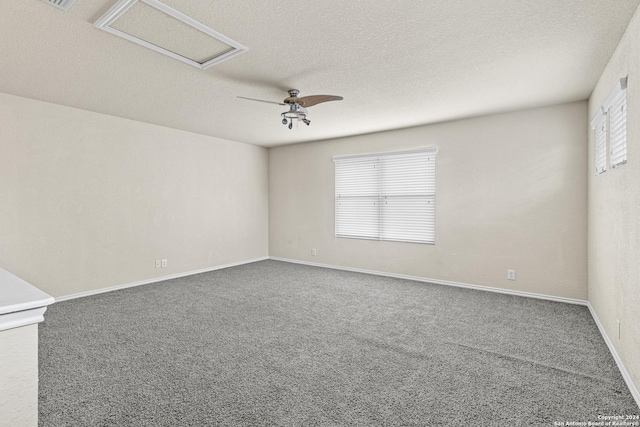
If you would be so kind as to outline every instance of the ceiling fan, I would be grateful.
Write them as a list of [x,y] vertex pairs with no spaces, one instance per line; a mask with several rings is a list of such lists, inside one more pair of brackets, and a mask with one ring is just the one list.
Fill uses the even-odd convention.
[[331,95],[314,95],[302,97],[299,97],[300,91],[296,89],[290,89],[288,92],[289,96],[281,102],[277,102],[239,96],[238,98],[280,105],[285,106],[289,105],[289,110],[281,113],[282,119],[282,123],[292,129],[294,120],[301,121],[307,125],[311,124],[307,117],[308,113],[307,108],[324,102],[343,100],[343,97]]

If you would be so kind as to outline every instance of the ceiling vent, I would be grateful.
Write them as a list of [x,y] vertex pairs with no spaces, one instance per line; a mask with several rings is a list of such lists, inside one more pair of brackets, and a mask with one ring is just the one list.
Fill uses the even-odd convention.
[[61,10],[66,11],[71,7],[76,0],[41,0]]
[[157,0],[119,0],[109,11],[94,23],[95,27],[200,69],[206,69],[245,52],[248,48],[224,35]]

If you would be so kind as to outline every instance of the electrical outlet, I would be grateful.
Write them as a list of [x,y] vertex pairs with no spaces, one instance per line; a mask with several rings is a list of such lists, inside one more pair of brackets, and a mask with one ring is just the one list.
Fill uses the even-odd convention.
[[507,270],[507,279],[515,281],[516,279],[516,271],[514,270]]
[[163,259],[162,258],[161,263],[162,268],[166,268],[168,264],[167,261],[167,259]]
[[161,268],[161,261],[162,260],[159,259],[155,260],[155,268]]
[[312,256],[316,256],[316,252],[317,253],[315,248],[312,248],[311,250],[311,254]]

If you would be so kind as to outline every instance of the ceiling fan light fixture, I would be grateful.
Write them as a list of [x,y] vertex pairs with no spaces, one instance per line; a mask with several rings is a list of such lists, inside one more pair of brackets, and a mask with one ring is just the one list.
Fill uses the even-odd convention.
[[310,125],[310,120],[307,119],[308,110],[300,106],[300,104],[294,103],[289,103],[290,107],[289,111],[281,113],[282,118],[282,123],[286,125],[288,123],[290,129],[292,129],[294,120],[305,123],[306,125]]

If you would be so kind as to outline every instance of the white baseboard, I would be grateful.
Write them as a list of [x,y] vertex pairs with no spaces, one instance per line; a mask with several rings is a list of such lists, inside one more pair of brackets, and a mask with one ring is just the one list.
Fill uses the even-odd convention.
[[612,355],[631,393],[635,400],[636,404],[640,407],[640,393],[631,378],[615,348],[612,342],[608,336],[593,307],[588,302],[587,306],[600,332]]
[[417,276],[413,276],[363,269],[324,264],[277,257],[269,257],[269,259],[279,261],[320,267],[375,275],[409,280],[442,285],[458,287],[492,292],[526,297],[587,306],[588,302],[583,300],[546,295],[505,289],[443,280],[426,278]]
[[139,281],[105,288],[67,295],[55,298],[56,302],[64,301],[113,291],[138,286],[164,281],[187,276],[208,272],[251,263],[269,259],[269,257],[262,257],[259,258],[232,263],[196,270],[165,276]]

